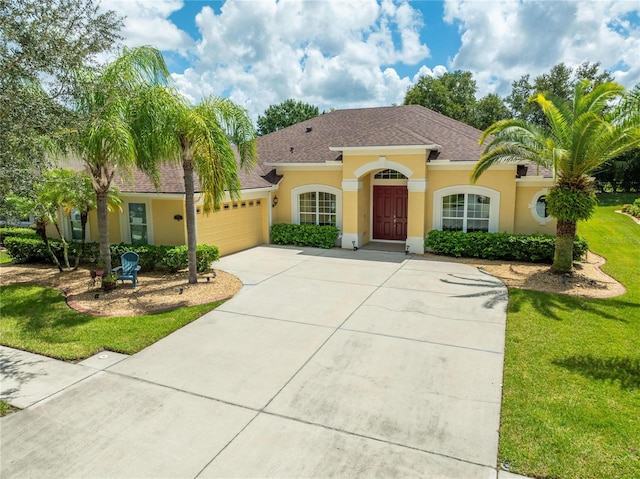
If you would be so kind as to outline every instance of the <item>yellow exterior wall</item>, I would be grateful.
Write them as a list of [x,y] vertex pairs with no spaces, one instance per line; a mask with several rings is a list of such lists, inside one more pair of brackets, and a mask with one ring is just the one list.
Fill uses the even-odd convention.
[[[115,210],[108,213],[109,231],[109,237],[111,243],[117,243],[124,242],[128,244],[129,240],[121,237],[120,216],[122,214],[126,214],[125,212],[121,213],[119,209],[116,208]],[[99,235],[100,234],[96,235],[96,240],[99,240]],[[96,219],[96,230],[97,228],[97,217]]]
[[218,246],[221,256],[262,244],[267,241],[268,235],[266,216],[270,207],[266,198],[262,198],[223,203],[220,210],[206,215],[202,213],[197,214],[197,228],[198,244],[209,244]]
[[277,191],[273,192],[273,195],[278,197],[278,203],[276,207],[272,209],[273,223],[292,223],[291,213],[292,209],[291,198],[291,193],[292,189],[305,185],[316,184],[330,186],[338,189],[342,189],[342,172],[338,170],[325,171],[319,170],[301,170],[299,171],[286,171],[278,173],[284,175]]
[[[516,201],[516,189],[515,174],[516,166],[514,165],[512,170],[489,170],[481,176],[476,185],[486,187],[500,192],[500,211],[498,232],[514,232],[515,207]],[[427,192],[428,196],[426,216],[427,220],[426,228],[427,232],[432,230],[434,205],[433,193],[442,188],[454,186],[471,186],[470,179],[471,170],[451,170],[435,169],[428,172],[428,187]]]
[[518,185],[517,192],[517,198],[515,208],[515,232],[522,234],[556,234],[556,220],[552,218],[543,225],[533,216],[530,206],[533,200],[535,195],[545,189],[543,186],[527,186],[525,187]]
[[91,210],[88,215],[88,224],[89,234],[92,241],[98,241],[99,239],[98,229],[97,216],[97,210]]
[[[426,157],[424,153],[418,154],[388,154],[354,155],[347,153],[343,155],[343,173],[345,179],[356,179],[355,171],[370,163],[377,163],[382,155],[389,162],[399,163],[410,169],[413,173],[409,179],[424,179],[426,174]],[[370,171],[377,171],[381,169],[394,168],[391,166],[383,166]]]
[[[110,243],[121,243],[120,228],[120,215],[125,214],[124,210],[122,213],[117,207],[115,210],[108,213],[109,231],[109,239]],[[98,242],[99,240],[99,235],[97,215],[97,210],[90,210],[88,217],[88,227],[91,241]]]
[[[59,236],[57,231],[54,225],[50,223],[49,222],[46,226],[45,231],[48,238],[59,239]],[[60,227],[62,230],[62,223],[60,223]]]
[[358,231],[362,236],[362,241],[364,245],[371,240],[371,232],[369,231],[371,223],[370,213],[371,211],[371,196],[370,192],[371,188],[371,176],[370,174],[362,178],[362,189],[358,193],[358,209],[357,213],[358,219]]
[[[176,199],[169,200],[157,199],[151,201],[152,206],[151,210],[152,212],[150,225],[153,229],[154,237],[154,245],[160,245],[173,246],[186,244],[186,224],[185,201]],[[174,215],[180,215],[184,218],[179,221],[174,219]]]

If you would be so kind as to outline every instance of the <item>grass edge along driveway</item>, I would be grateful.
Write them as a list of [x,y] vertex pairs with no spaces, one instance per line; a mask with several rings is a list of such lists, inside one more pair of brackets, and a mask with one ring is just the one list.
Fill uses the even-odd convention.
[[63,293],[55,288],[33,285],[9,285],[0,287],[0,300],[2,315],[0,321],[0,344],[59,359],[75,361],[84,359],[103,350],[107,350],[127,354],[135,353],[191,322],[224,302],[220,301],[177,309],[169,312],[125,317],[94,316],[76,311],[68,307]]
[[539,478],[640,478],[640,320],[640,280],[638,276],[640,265],[640,227],[631,219],[614,211],[639,195],[603,195],[595,216],[589,222],[579,224],[579,233],[589,241],[590,249],[608,260],[602,269],[623,283],[628,293],[615,298],[589,299],[511,289],[507,325],[504,383],[499,452],[499,464],[507,463],[512,472]]

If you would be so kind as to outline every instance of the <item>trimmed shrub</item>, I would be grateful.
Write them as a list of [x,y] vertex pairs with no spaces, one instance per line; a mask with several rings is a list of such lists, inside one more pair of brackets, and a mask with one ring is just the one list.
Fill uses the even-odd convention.
[[[176,246],[167,248],[160,262],[160,264],[171,272],[175,272],[188,267],[188,250],[187,246]],[[197,246],[196,253],[196,257],[197,271],[201,273],[207,272],[211,267],[211,263],[219,259],[219,250],[216,246],[203,244]]]
[[[132,251],[138,254],[141,271],[152,271],[159,267],[164,267],[174,272],[188,267],[188,254],[186,246],[174,246],[132,245],[121,243],[110,245],[113,267],[120,266],[121,255],[128,251]],[[5,246],[14,263],[53,263],[43,240],[38,235],[28,235],[27,237],[17,236],[5,236]],[[211,263],[219,259],[219,251],[217,247],[212,245],[198,245],[196,253],[198,272],[205,272],[210,269]],[[99,257],[99,243],[85,243],[85,251],[81,261],[95,263]],[[81,243],[72,241],[68,243],[69,249],[69,260],[73,265],[76,257],[81,251]],[[54,254],[62,261],[63,251],[62,243],[58,240],[50,239],[49,243]]]
[[44,242],[39,236],[30,237],[12,236],[8,236],[4,238],[3,243],[14,263],[36,263],[40,262],[51,263],[52,261]]
[[[555,236],[549,235],[521,235],[502,233],[490,233],[476,232],[470,233],[432,230],[425,239],[425,247],[429,249],[436,254],[458,257],[468,257],[486,259],[498,259],[531,262],[553,263],[555,244]],[[582,239],[576,236],[573,254],[575,260],[580,259],[588,251],[588,244]]]
[[272,244],[317,247],[328,249],[334,247],[339,234],[339,228],[332,226],[306,225],[280,223],[271,225],[271,240]]
[[8,227],[0,227],[0,246],[4,246],[4,242],[5,238],[11,237],[32,238],[39,238],[38,234],[34,229],[30,228]]
[[633,204],[626,204],[622,206],[622,212],[626,213],[637,218],[640,218],[640,198],[639,198],[635,200]]

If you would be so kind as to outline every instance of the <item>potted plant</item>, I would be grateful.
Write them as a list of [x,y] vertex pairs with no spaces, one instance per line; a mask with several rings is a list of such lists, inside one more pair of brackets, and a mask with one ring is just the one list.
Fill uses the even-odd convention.
[[117,284],[116,274],[112,272],[102,276],[102,288],[105,292],[113,290],[116,288]]

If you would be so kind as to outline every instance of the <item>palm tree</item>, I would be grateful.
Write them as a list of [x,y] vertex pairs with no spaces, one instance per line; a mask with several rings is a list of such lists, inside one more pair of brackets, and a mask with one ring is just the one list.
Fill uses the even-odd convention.
[[561,273],[571,272],[573,263],[573,245],[577,222],[591,217],[596,207],[595,189],[591,175],[606,162],[640,146],[640,88],[628,93],[621,85],[611,82],[594,86],[586,80],[577,84],[571,101],[567,102],[555,96],[538,94],[530,100],[538,103],[548,122],[548,126],[535,124],[520,120],[505,120],[494,123],[484,133],[480,140],[480,145],[489,139],[483,155],[472,172],[472,181],[476,181],[493,164],[521,161],[529,161],[553,171],[555,182],[546,198],[549,213],[557,219],[557,234],[552,272]]
[[91,70],[80,70],[75,73],[78,85],[75,101],[76,111],[79,117],[79,126],[75,132],[76,136],[75,148],[83,161],[91,177],[96,196],[100,251],[100,258],[105,264],[105,273],[111,272],[111,256],[109,247],[108,224],[108,198],[112,181],[117,169],[121,175],[129,173],[136,167],[146,173],[157,183],[157,166],[149,161],[148,155],[139,155],[139,148],[134,141],[139,135],[135,132],[128,116],[132,97],[142,96],[141,92],[160,84],[166,84],[169,74],[161,53],[156,49],[149,47],[139,47],[131,49],[125,48],[120,56],[105,67],[103,71],[96,75]]
[[[81,248],[80,252],[76,257],[76,263],[74,267],[77,269],[80,258],[84,255],[85,249],[86,228],[90,211],[97,208],[96,195],[93,186],[92,179],[85,173],[67,169],[57,169],[47,172],[51,180],[50,195],[54,200],[55,204],[61,206],[66,216],[70,215],[74,210],[78,211],[80,216],[81,234]],[[113,184],[107,193],[108,211],[112,211],[114,207],[121,209],[121,201],[119,197],[119,191]],[[65,241],[59,230],[58,231],[62,241]]]
[[[138,154],[146,164],[153,165],[159,160],[182,164],[184,172],[189,278],[189,283],[197,283],[196,242],[196,224],[194,171],[198,177],[206,215],[219,206],[228,191],[233,198],[238,198],[240,186],[237,171],[236,151],[239,158],[240,167],[247,168],[254,166],[256,155],[255,128],[246,110],[228,99],[215,97],[208,97],[195,106],[189,104],[183,96],[170,88],[159,87],[144,91],[132,103],[132,129],[137,132],[136,143],[140,147]],[[145,127],[153,130],[145,132]]]

